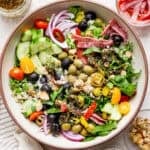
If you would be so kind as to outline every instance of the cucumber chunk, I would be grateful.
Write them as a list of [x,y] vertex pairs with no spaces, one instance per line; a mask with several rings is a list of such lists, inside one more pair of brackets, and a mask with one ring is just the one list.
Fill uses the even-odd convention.
[[30,47],[31,51],[31,55],[34,55],[40,52],[41,51],[42,51],[51,47],[51,42],[49,41],[50,40],[45,37],[42,37],[36,40],[36,41],[31,43]]
[[26,56],[29,57],[30,47],[30,42],[21,42],[23,43],[19,43],[16,50],[16,54],[18,59],[19,60],[24,57]]
[[31,57],[31,59],[35,67],[35,72],[37,72],[39,74],[47,74],[47,71],[46,70],[41,63],[41,62],[38,56],[36,55],[35,55]]
[[23,34],[21,38],[21,40],[22,42],[31,41],[32,37],[32,31],[30,30],[26,30]]

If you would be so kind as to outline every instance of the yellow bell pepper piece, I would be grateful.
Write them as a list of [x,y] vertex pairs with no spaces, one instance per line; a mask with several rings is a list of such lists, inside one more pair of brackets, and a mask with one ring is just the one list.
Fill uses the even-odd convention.
[[110,90],[106,85],[102,90],[102,94],[103,96],[107,96],[109,94]]
[[80,123],[86,128],[88,128],[89,125],[85,118],[82,116],[80,118]]
[[121,92],[119,88],[115,87],[114,89],[113,87],[112,94],[111,103],[114,104],[118,104],[121,98]]
[[119,105],[119,112],[123,115],[127,115],[129,113],[130,109],[130,103],[128,102],[121,102]]

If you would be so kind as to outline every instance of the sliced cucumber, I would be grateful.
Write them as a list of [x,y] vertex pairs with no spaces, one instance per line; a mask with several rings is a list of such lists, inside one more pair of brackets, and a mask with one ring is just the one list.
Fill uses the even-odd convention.
[[34,55],[40,52],[41,51],[42,51],[51,47],[51,42],[49,41],[50,40],[45,37],[40,37],[42,38],[37,39],[35,42],[31,43],[30,47],[31,51],[31,55]]
[[49,55],[47,51],[43,51],[39,53],[39,58],[42,64],[45,65],[48,59],[49,59]]
[[17,47],[16,52],[17,57],[19,60],[24,57],[26,56],[29,57],[30,47],[30,42],[21,42],[23,43],[19,43]]
[[31,59],[35,67],[35,71],[39,74],[47,74],[47,71],[46,70],[41,63],[41,62],[38,56],[36,55],[35,55],[31,57]]
[[32,114],[35,110],[36,112],[36,101],[32,100],[27,100],[23,103],[22,108],[22,112],[26,118],[27,117],[31,115],[29,114]]
[[62,52],[62,49],[57,45],[53,43],[51,45],[51,52],[50,50],[51,54],[52,55],[56,55]]
[[23,34],[21,38],[21,40],[22,42],[31,41],[32,37],[32,30],[26,30]]
[[32,34],[32,41],[35,41],[40,38],[43,37],[44,33],[43,29],[33,29],[31,30]]
[[118,109],[118,105],[114,105],[114,107],[110,116],[111,121],[112,120],[116,120],[116,121],[121,119],[121,115]]
[[121,119],[121,115],[118,109],[118,105],[113,105],[110,103],[106,103],[108,104],[105,104],[101,111],[106,113],[109,114],[110,114],[110,120],[120,120]]

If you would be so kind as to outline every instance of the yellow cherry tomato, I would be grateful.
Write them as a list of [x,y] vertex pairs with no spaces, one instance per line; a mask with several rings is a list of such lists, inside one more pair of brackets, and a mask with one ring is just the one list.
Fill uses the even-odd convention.
[[128,102],[121,102],[119,105],[119,112],[123,115],[125,115],[129,113],[130,109],[130,103]]
[[35,68],[33,63],[32,60],[28,57],[23,57],[20,61],[20,66],[23,71],[25,74],[29,74],[33,72]]
[[113,87],[112,94],[111,103],[114,104],[118,104],[121,98],[121,92],[119,88],[115,87],[114,89]]

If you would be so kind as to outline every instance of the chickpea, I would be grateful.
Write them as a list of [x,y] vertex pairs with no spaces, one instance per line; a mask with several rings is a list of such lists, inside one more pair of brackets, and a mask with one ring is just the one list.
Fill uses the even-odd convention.
[[87,74],[89,75],[93,73],[94,71],[94,70],[91,66],[87,65],[86,64],[83,68],[83,71]]
[[87,130],[90,134],[92,132],[95,127],[94,125],[90,123],[87,128]]
[[79,80],[80,79],[84,81],[86,81],[88,77],[89,76],[83,73],[82,72],[79,76]]
[[75,125],[72,127],[72,132],[74,133],[78,133],[82,130],[82,126],[79,124]]
[[62,60],[68,56],[69,55],[65,52],[61,52],[58,56],[58,58]]
[[77,79],[75,76],[71,75],[69,75],[68,78],[68,80],[70,83],[74,83]]
[[83,64],[81,60],[80,59],[76,59],[74,60],[74,64],[78,69],[79,67],[79,69],[83,67]]
[[82,129],[80,133],[81,135],[86,136],[88,135],[88,132],[84,129]]
[[61,129],[64,131],[69,131],[71,128],[71,124],[69,123],[64,123],[61,125]]
[[77,70],[76,66],[72,64],[72,65],[69,66],[68,73],[71,74],[76,74]]

